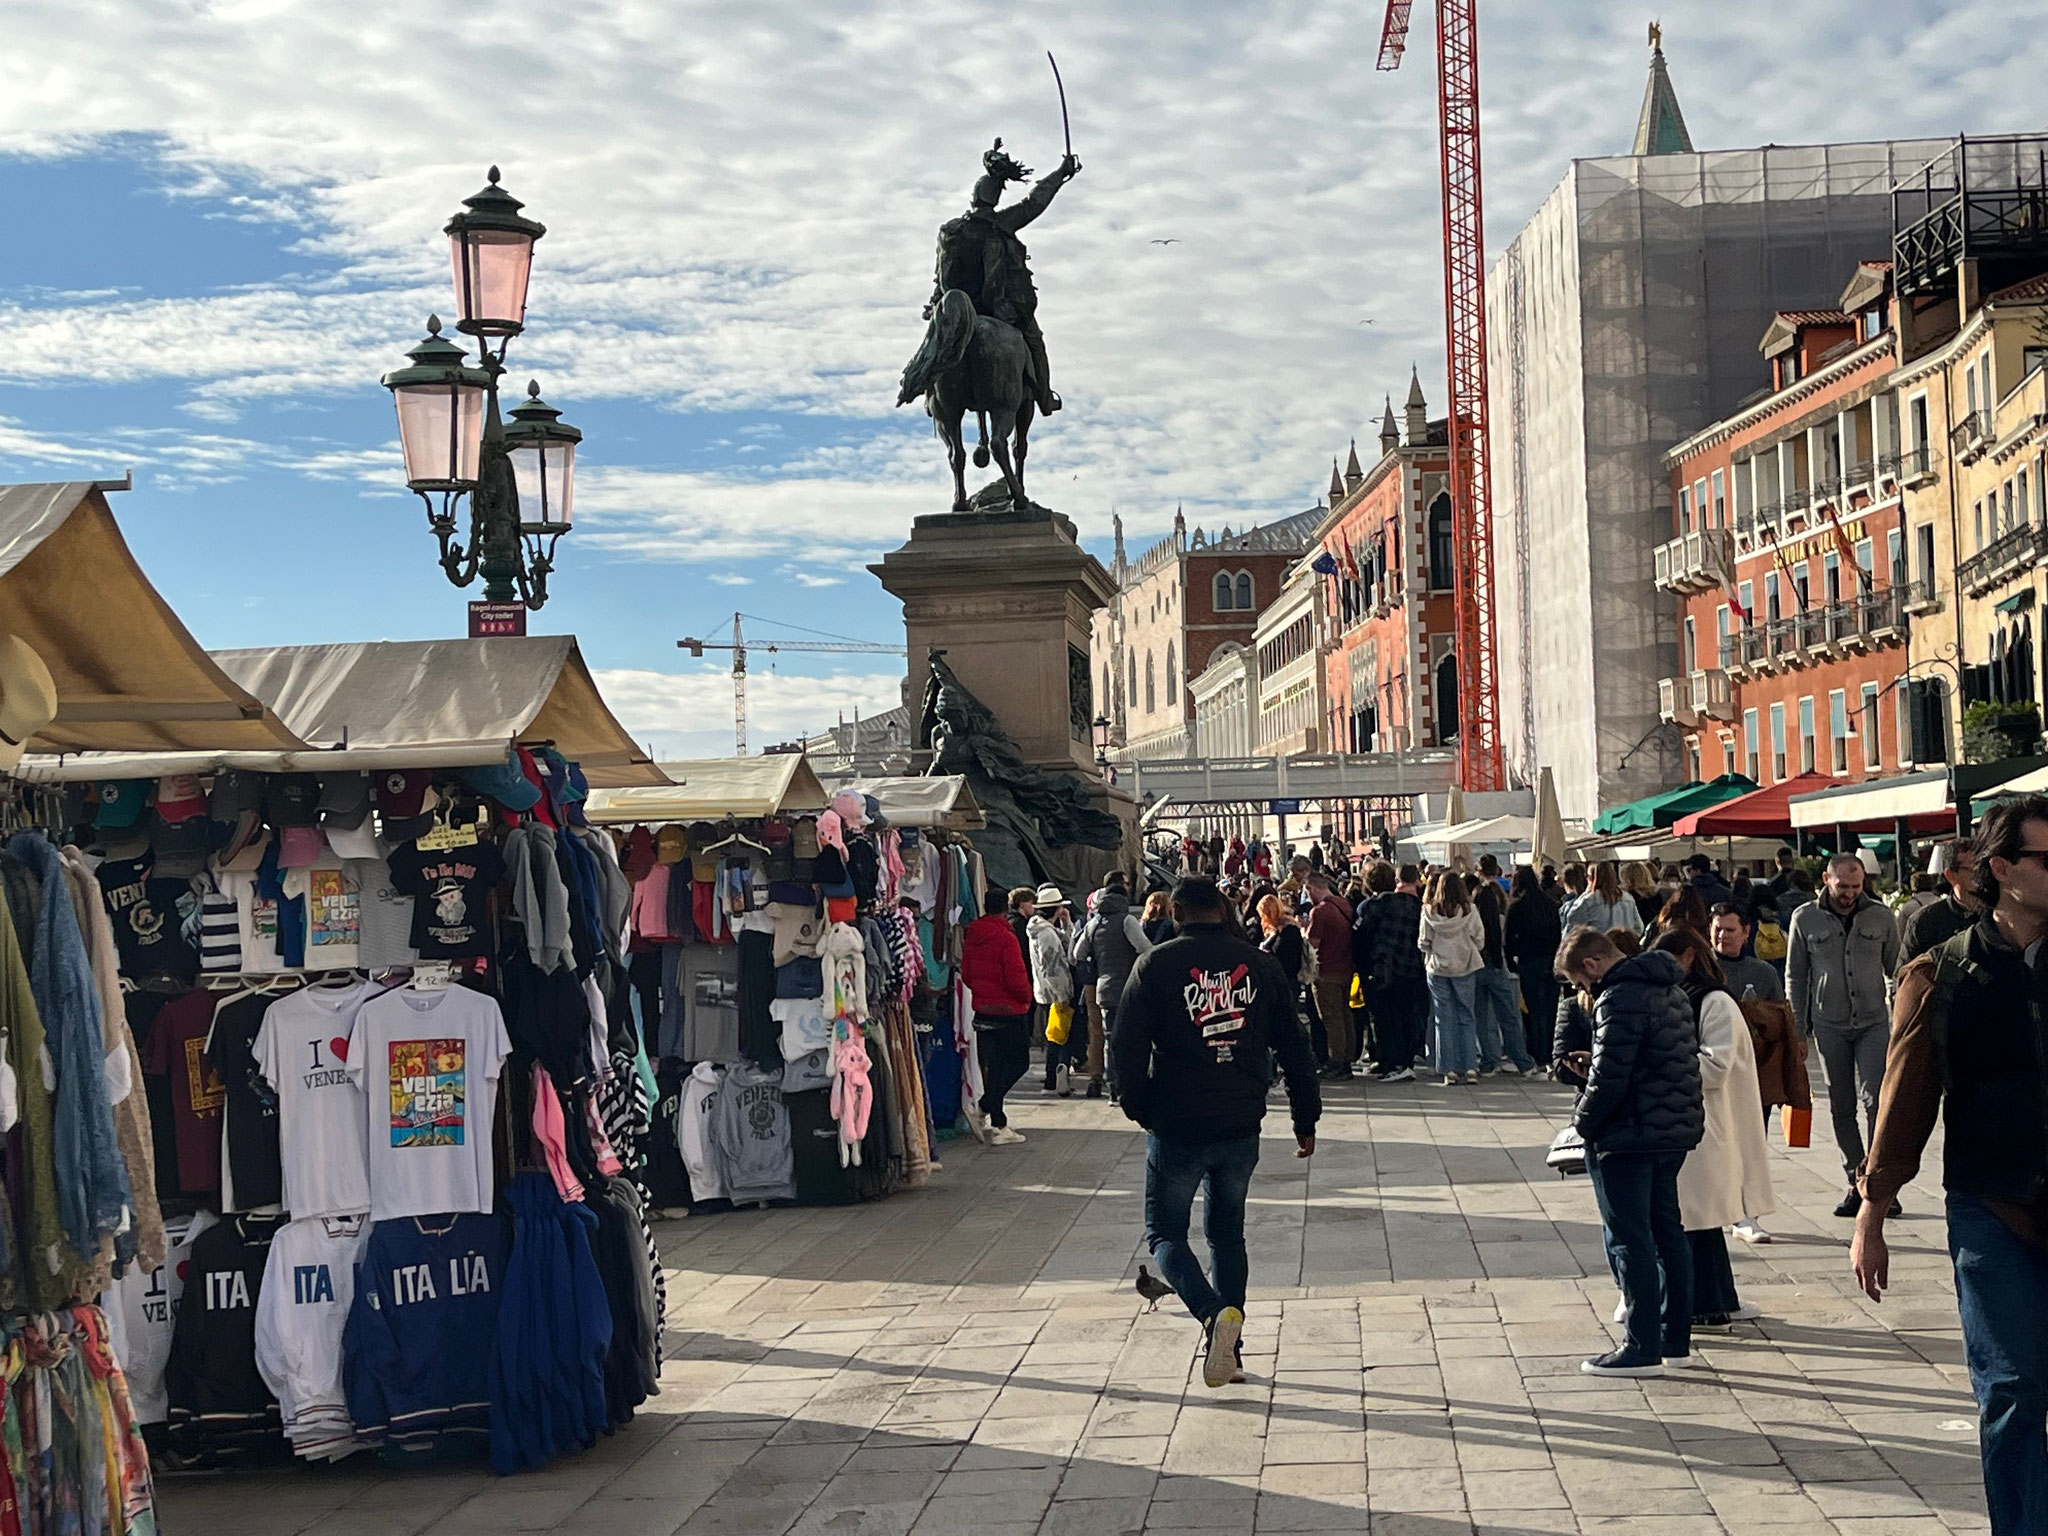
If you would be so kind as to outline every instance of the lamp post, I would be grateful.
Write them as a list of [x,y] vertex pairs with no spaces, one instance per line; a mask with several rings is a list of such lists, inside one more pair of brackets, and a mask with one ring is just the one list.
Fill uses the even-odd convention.
[[[472,603],[472,633],[524,633],[524,612],[506,608],[540,609],[545,603],[558,540],[572,527],[575,453],[583,435],[540,398],[538,382],[528,382],[527,399],[511,410],[509,426],[500,415],[499,388],[510,340],[523,331],[534,243],[546,232],[499,183],[499,168],[492,166],[486,187],[468,199],[447,224],[456,301],[456,330],[478,342],[474,362],[461,346],[442,336],[439,316],[428,317],[428,334],[408,355],[411,364],[381,379],[394,396],[408,487],[421,497],[439,547],[439,563],[453,585],[467,587],[482,574],[485,602],[499,611],[481,616]],[[468,531],[458,535],[458,506],[468,497]]]
[[1094,764],[1108,783],[1116,782],[1115,772],[1108,755],[1112,729],[1110,720],[1104,715],[1099,714],[1091,724],[1095,755]]

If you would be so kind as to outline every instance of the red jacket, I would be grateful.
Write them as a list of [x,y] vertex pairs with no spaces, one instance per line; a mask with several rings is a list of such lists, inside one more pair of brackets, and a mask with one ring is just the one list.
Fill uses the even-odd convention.
[[1332,895],[1316,902],[1311,909],[1306,923],[1307,937],[1316,946],[1320,975],[1327,978],[1348,977],[1352,972],[1351,936],[1352,932],[1352,909],[1341,897]]
[[965,932],[960,963],[961,976],[970,990],[976,1015],[992,1018],[1021,1018],[1030,1016],[1035,1002],[1030,975],[1022,950],[1005,914],[981,916]]

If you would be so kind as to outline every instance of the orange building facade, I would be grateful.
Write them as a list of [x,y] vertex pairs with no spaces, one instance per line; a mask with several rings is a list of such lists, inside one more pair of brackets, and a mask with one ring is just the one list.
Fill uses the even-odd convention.
[[1912,766],[1905,693],[1908,624],[1921,593],[1912,582],[1902,513],[1900,435],[1890,380],[1895,364],[1888,262],[1860,265],[1837,310],[1780,313],[1761,343],[1772,385],[1766,396],[1679,445],[1669,453],[1675,538],[1656,551],[1656,585],[1678,599],[1680,672],[1660,683],[1661,717],[1683,732],[1689,777],[1698,780],[1739,772],[1766,786],[1814,770],[1852,782]]

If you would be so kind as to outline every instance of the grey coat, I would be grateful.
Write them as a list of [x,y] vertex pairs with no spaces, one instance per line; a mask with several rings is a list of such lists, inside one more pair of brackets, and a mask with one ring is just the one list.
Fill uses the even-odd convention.
[[1899,938],[1895,919],[1886,907],[1865,895],[1845,920],[1824,897],[1795,911],[1787,937],[1786,994],[1801,1034],[1811,1037],[1819,1023],[1842,1029],[1861,1029],[1889,1023],[1889,980],[1898,962]]

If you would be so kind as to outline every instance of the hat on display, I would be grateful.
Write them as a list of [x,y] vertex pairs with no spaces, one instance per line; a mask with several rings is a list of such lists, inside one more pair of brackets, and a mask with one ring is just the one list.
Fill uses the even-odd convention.
[[325,839],[317,826],[286,826],[279,829],[279,849],[278,864],[280,868],[298,868],[312,865],[320,859],[325,845]]
[[46,663],[36,650],[17,635],[0,636],[0,771],[11,772],[18,764],[30,739],[54,721],[59,703],[55,685]]
[[426,809],[425,800],[429,792],[431,774],[424,770],[385,770],[374,776],[373,787],[375,803],[380,816],[389,821],[405,821],[419,816]]
[[160,810],[151,818],[149,845],[154,857],[154,873],[161,878],[188,879],[201,872],[218,845],[220,829],[207,817],[185,816],[175,820],[165,819]]
[[320,823],[324,828],[350,830],[360,827],[369,816],[372,800],[370,777],[367,773],[358,772],[324,775],[320,776],[321,790],[318,805]]
[[657,862],[654,838],[650,829],[643,825],[636,825],[627,833],[620,866],[630,879],[637,880],[646,874]]
[[205,816],[208,809],[208,801],[197,774],[182,774],[162,777],[158,782],[155,804],[156,815],[165,822],[178,823]]
[[889,828],[890,824],[883,812],[878,798],[872,794],[864,795],[867,829],[873,834]]
[[511,811],[521,812],[533,809],[541,799],[540,789],[524,775],[516,759],[509,755],[503,761],[494,764],[456,769],[456,775],[465,785]]
[[151,780],[101,780],[98,795],[98,807],[94,817],[94,826],[103,831],[121,830],[135,827],[147,806]]
[[328,845],[336,857],[344,859],[377,859],[385,855],[373,823],[366,819],[355,827],[345,827],[329,824],[323,828]]
[[223,873],[255,873],[260,869],[271,840],[271,833],[259,826],[257,833],[239,849],[223,850],[216,867]]
[[787,818],[779,816],[771,816],[764,819],[761,825],[760,840],[772,850],[780,852],[789,850],[792,840],[791,826]]
[[578,827],[586,827],[590,825],[584,810],[589,794],[589,787],[587,778],[579,764],[572,762],[567,765],[567,785],[561,796],[566,816],[572,824]]
[[1054,884],[1046,884],[1039,887],[1035,896],[1036,903],[1041,909],[1066,905],[1067,900],[1058,886]]
[[832,797],[831,808],[845,828],[857,831],[864,825],[867,802],[859,792],[849,789],[836,792]]
[[570,786],[568,764],[565,758],[551,746],[533,750],[535,764],[542,777],[544,790],[551,801],[558,805],[568,803]]
[[[514,748],[514,757],[521,773],[532,788],[539,792],[539,798],[531,808],[531,812],[537,821],[551,828],[558,827],[557,805],[542,766],[532,750],[523,746]],[[507,808],[502,817],[509,823],[516,820],[512,808]]]
[[791,827],[791,851],[794,857],[800,859],[814,859],[821,850],[816,817],[806,816],[796,820]]
[[315,827],[321,792],[320,780],[312,774],[282,774],[271,776],[265,788],[264,799],[265,820],[278,829]]
[[123,861],[141,858],[150,852],[149,826],[145,825],[118,830],[117,835],[100,838],[99,851],[107,861]]
[[816,825],[816,833],[819,844],[836,848],[842,855],[846,852],[842,826],[842,818],[834,811],[828,810],[818,817]]
[[245,848],[261,829],[262,781],[257,775],[231,770],[216,772],[209,797],[208,819],[226,831],[219,853],[220,862],[224,863]]
[[672,823],[660,828],[655,835],[656,861],[661,864],[674,865],[682,862],[688,857],[688,838],[683,826]]

